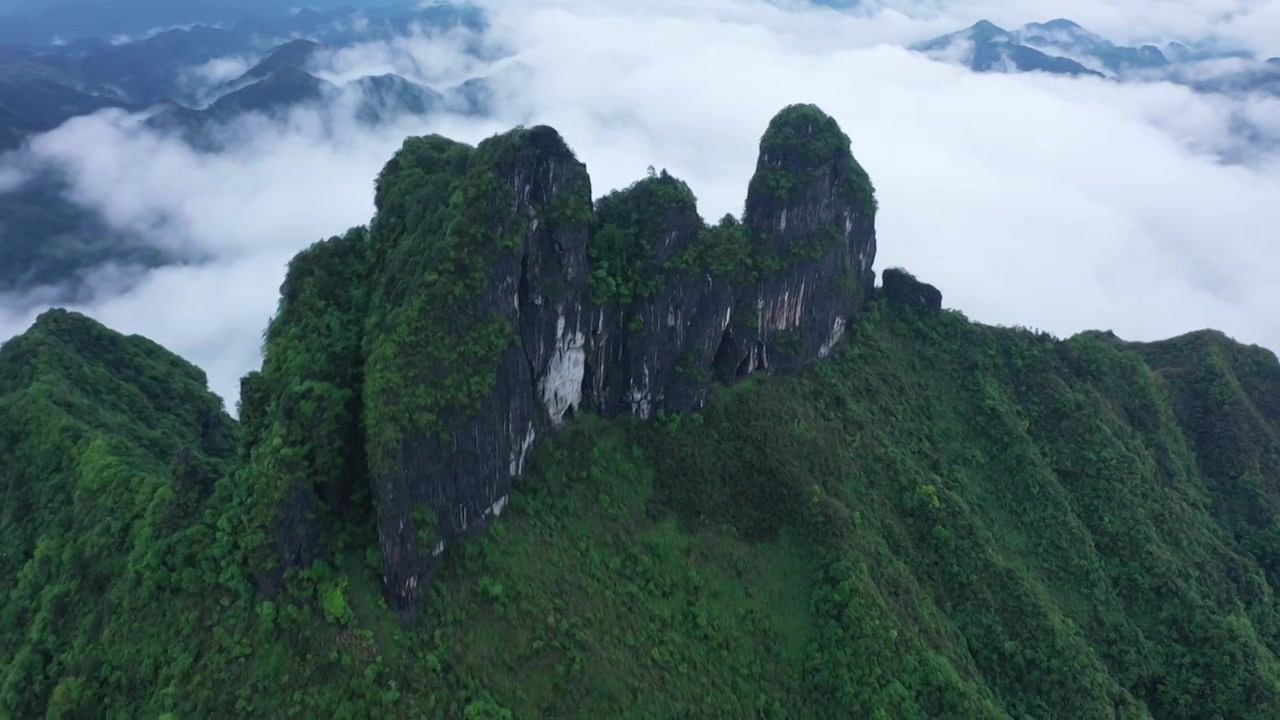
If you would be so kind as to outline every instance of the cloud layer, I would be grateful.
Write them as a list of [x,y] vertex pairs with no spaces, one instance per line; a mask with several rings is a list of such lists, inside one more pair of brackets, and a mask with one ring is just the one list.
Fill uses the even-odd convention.
[[[554,125],[589,167],[596,196],[638,179],[651,163],[689,181],[705,218],[741,212],[761,133],[773,114],[790,102],[814,102],[838,119],[879,190],[880,267],[902,265],[944,290],[945,303],[982,322],[1034,326],[1063,336],[1088,328],[1112,329],[1126,339],[1154,339],[1208,326],[1280,351],[1280,288],[1273,279],[1280,266],[1280,162],[1269,150],[1242,146],[1239,118],[1280,129],[1280,107],[1272,100],[1197,95],[1182,87],[1027,75],[977,75],[894,47],[953,30],[984,17],[1011,25],[1065,15],[1117,41],[1217,33],[1260,49],[1280,35],[1280,19],[1269,4],[1234,1],[1023,3],[1013,10],[992,1],[961,0],[934,7],[890,0],[873,12],[850,15],[785,0],[654,0],[642,5],[612,0],[492,1],[490,43],[508,49],[529,71],[500,86],[498,118],[483,122],[444,117],[368,132],[349,125],[324,141],[313,117],[299,113],[288,127],[246,124],[243,144],[225,156],[201,156],[140,130],[134,120],[114,113],[78,119],[35,142],[33,154],[72,170],[79,199],[102,208],[112,223],[144,232],[156,243],[216,258],[208,265],[157,270],[125,293],[107,293],[84,310],[119,330],[146,334],[206,368],[214,388],[234,407],[238,376],[257,365],[260,340],[289,256],[309,243],[369,220],[374,176],[406,135],[434,131],[472,142],[518,123]],[[469,38],[416,36],[394,44],[361,46],[325,58],[326,74],[338,79],[392,71],[448,85],[482,69],[461,53]],[[23,331],[34,314],[0,310],[0,338]],[[1254,31],[1269,22],[1273,35]]]

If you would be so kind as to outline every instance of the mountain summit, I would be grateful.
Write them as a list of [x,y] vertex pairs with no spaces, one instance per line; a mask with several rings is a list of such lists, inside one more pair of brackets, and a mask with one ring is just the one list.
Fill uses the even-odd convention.
[[[501,512],[536,443],[576,412],[641,417],[695,410],[705,403],[713,380],[731,382],[755,372],[793,372],[829,354],[873,288],[875,191],[835,121],[813,106],[796,105],[779,112],[764,134],[742,224],[730,217],[711,227],[702,220],[688,186],[664,172],[603,197],[593,210],[586,170],[552,128],[536,126],[493,137],[474,148],[434,136],[409,140],[379,176],[375,218],[369,229],[314,247],[296,260],[285,285],[320,282],[306,266],[334,267],[332,257],[362,258],[368,305],[341,298],[327,311],[344,321],[332,330],[343,338],[360,337],[363,357],[344,349],[342,363],[360,371],[314,377],[332,398],[362,396],[364,410],[354,418],[345,404],[329,407],[331,428],[369,428],[365,440],[337,437],[325,442],[359,443],[375,499],[389,594],[399,608],[415,607],[442,549]],[[298,349],[270,338],[304,336],[313,344],[328,336],[292,324],[310,322],[319,307],[294,312],[288,293],[269,332],[264,373],[258,377],[245,417],[269,416],[268,407],[285,407],[298,379],[275,374],[276,357]],[[318,466],[301,477],[273,480],[279,517],[304,518],[339,468]],[[315,529],[290,525],[278,529],[280,568],[311,558]],[[249,443],[270,446],[273,431],[291,437],[290,422],[282,416]]]

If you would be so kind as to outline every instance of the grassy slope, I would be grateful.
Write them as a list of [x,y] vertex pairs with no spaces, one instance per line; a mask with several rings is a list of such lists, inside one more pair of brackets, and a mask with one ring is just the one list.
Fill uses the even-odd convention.
[[[156,600],[167,615],[181,602],[194,609],[189,631],[152,629],[132,650],[155,667],[128,686],[79,672],[86,694],[124,716],[200,716],[235,710],[245,716],[504,717],[1273,717],[1278,705],[1276,578],[1277,365],[1273,356],[1206,334],[1135,347],[1088,335],[1061,342],[1022,331],[977,326],[952,313],[927,317],[876,306],[830,359],[802,378],[757,379],[720,393],[705,414],[645,423],[580,420],[542,449],[502,521],[452,552],[416,625],[403,628],[380,601],[372,528],[353,528],[328,561],[292,578],[291,589],[308,603],[266,602],[223,564],[225,549],[192,550],[211,574]],[[23,606],[4,628],[6,702],[41,706],[65,669],[55,648],[23,656],[38,625],[52,637],[72,630],[33,622]],[[87,603],[74,608],[110,642],[97,655],[109,658],[127,652],[120,631],[140,624],[139,588],[109,617]],[[205,505],[205,532],[236,516],[229,504],[254,482],[243,471],[223,481]],[[23,686],[37,660],[53,680]]]

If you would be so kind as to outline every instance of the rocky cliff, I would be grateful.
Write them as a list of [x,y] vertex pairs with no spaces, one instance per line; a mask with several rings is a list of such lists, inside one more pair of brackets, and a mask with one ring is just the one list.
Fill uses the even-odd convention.
[[[796,104],[775,115],[764,134],[741,221],[729,215],[713,226],[703,222],[688,186],[663,171],[593,202],[588,172],[553,128],[519,128],[471,147],[436,136],[409,139],[377,178],[376,215],[369,227],[317,245],[294,261],[268,336],[263,374],[245,379],[246,450],[265,479],[260,508],[274,546],[267,579],[311,557],[326,513],[343,512],[369,489],[377,525],[389,598],[398,609],[414,608],[445,546],[503,512],[513,480],[522,473],[537,442],[579,412],[646,417],[701,408],[713,382],[730,382],[756,372],[789,373],[829,354],[852,316],[872,293],[875,248],[875,192],[836,122],[813,106]],[[319,433],[330,436],[324,447],[346,447],[346,456],[318,463],[304,438]],[[291,315],[327,318],[317,326],[296,327]],[[286,446],[297,457],[279,462]]]

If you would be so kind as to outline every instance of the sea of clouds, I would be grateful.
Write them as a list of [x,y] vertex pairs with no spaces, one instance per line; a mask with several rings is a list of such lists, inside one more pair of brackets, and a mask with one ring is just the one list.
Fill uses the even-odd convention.
[[[370,220],[375,175],[407,135],[436,132],[472,143],[518,124],[554,125],[588,167],[596,197],[642,177],[648,165],[664,168],[691,184],[706,219],[741,211],[760,136],[772,115],[789,103],[814,102],[838,120],[876,185],[880,203],[878,268],[901,265],[942,290],[946,304],[981,322],[1035,327],[1064,336],[1089,328],[1110,329],[1126,339],[1157,339],[1204,327],[1219,328],[1238,339],[1280,350],[1280,242],[1280,155],[1239,131],[1241,119],[1280,131],[1280,100],[1199,94],[1170,83],[1124,83],[1033,74],[978,74],[909,52],[901,46],[988,19],[1007,26],[1065,16],[1119,43],[1216,37],[1267,56],[1280,54],[1280,4],[1234,0],[1025,2],[888,0],[847,13],[789,0],[488,0],[491,26],[483,38],[427,33],[339,50],[317,59],[317,74],[337,82],[390,71],[440,87],[490,73],[499,92],[496,114],[485,120],[442,115],[376,129],[319,121],[311,111],[296,112],[287,124],[245,121],[230,151],[204,155],[146,130],[138,118],[114,111],[77,119],[33,141],[20,162],[53,164],[70,172],[75,200],[100,210],[111,223],[208,262],[163,268],[122,284],[118,274],[102,273],[93,299],[74,307],[119,330],[149,336],[206,369],[212,386],[234,411],[240,375],[260,365],[260,341],[289,258],[308,244]],[[35,296],[0,300],[0,339],[21,333],[49,303]],[[189,74],[221,82],[246,62],[230,57]],[[14,159],[0,170],[0,192],[19,181]],[[481,61],[471,52],[480,44],[500,61]]]

